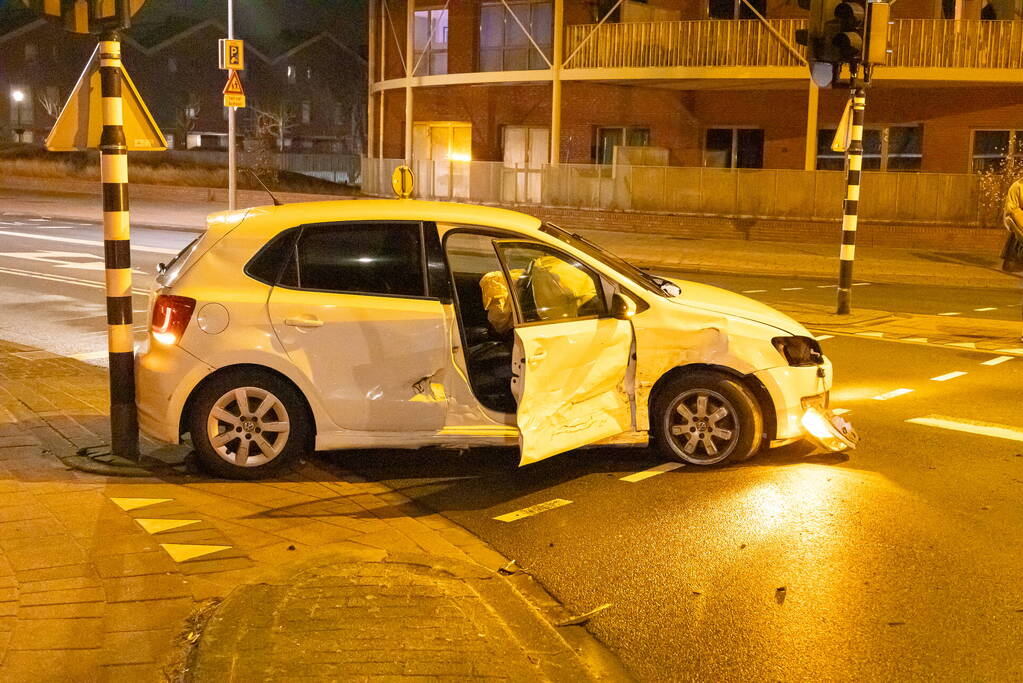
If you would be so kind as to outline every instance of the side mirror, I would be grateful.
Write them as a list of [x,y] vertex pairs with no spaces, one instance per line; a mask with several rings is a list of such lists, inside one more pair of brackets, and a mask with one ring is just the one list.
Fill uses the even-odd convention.
[[621,320],[629,320],[634,316],[637,310],[636,303],[619,292],[615,292],[611,300],[611,316],[616,319]]

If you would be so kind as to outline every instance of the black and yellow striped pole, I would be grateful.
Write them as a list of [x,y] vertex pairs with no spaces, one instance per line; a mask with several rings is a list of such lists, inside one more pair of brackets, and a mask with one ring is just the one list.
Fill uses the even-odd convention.
[[847,153],[847,191],[843,206],[842,239],[840,255],[840,267],[838,291],[837,314],[850,314],[856,236],[861,182],[865,101],[865,91],[862,85],[856,84],[851,91],[852,109],[849,146]]
[[128,185],[127,147],[123,127],[123,114],[120,37],[116,31],[108,31],[101,37],[99,70],[102,104],[102,131],[100,140],[105,258],[111,413],[111,450],[113,455],[134,459],[138,458],[138,429],[135,399],[134,352]]

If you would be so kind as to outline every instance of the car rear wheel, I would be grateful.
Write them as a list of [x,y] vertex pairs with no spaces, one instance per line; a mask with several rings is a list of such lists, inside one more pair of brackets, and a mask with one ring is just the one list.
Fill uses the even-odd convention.
[[202,466],[213,474],[230,479],[258,479],[281,472],[308,451],[310,440],[310,429],[305,404],[301,396],[290,384],[271,374],[254,370],[241,370],[220,375],[201,387],[194,398],[190,414],[190,429],[193,445]]
[[756,399],[748,389],[735,379],[714,372],[702,371],[676,377],[659,391],[654,408],[652,435],[658,447],[666,456],[681,460],[689,464],[706,466],[746,460],[758,451],[761,442],[763,427],[762,415]]

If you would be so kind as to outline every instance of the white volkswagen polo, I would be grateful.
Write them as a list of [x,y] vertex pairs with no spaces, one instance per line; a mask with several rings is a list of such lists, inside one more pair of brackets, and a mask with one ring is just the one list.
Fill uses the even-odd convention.
[[138,406],[142,430],[159,440],[176,444],[187,433],[201,462],[216,474],[239,479],[270,475],[311,450],[519,445],[523,465],[590,444],[655,444],[664,454],[698,466],[746,460],[760,449],[812,436],[835,451],[850,445],[851,429],[827,411],[832,367],[806,328],[768,306],[715,287],[652,276],[560,227],[506,209],[408,200],[356,200],[254,208],[211,215],[207,231],[160,272],[152,297],[149,342],[138,358]]

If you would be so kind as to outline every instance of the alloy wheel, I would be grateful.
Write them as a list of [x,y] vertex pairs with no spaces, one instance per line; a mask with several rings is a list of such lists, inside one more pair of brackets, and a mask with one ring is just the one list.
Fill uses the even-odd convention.
[[678,395],[672,402],[667,413],[668,429],[675,450],[688,462],[703,465],[712,465],[727,459],[738,441],[739,433],[735,409],[731,402],[720,393],[707,389],[690,389]]
[[291,430],[290,418],[283,402],[272,393],[262,388],[249,386],[236,388],[225,393],[214,403],[207,420],[207,431],[210,443],[220,457],[233,465],[243,467],[257,467],[263,465],[279,456],[286,446]]

